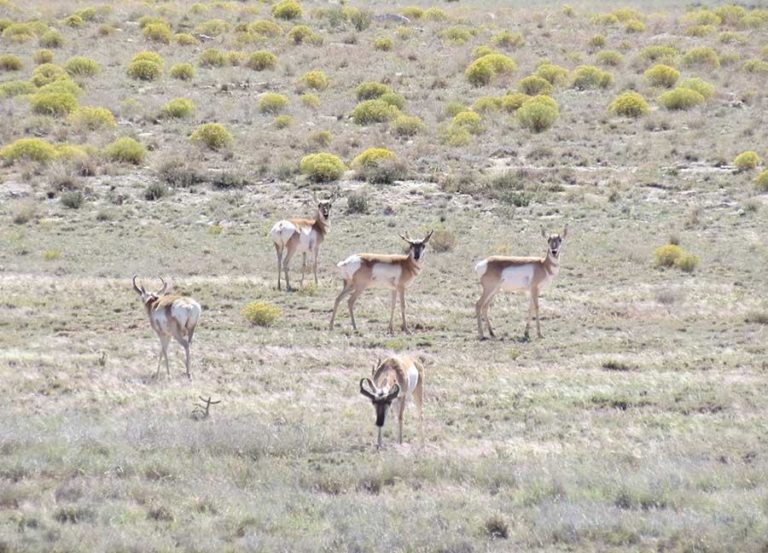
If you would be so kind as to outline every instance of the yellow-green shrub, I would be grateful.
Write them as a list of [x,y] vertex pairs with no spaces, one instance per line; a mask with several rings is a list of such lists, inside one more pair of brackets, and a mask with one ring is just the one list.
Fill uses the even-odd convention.
[[343,175],[346,170],[345,164],[335,155],[325,152],[306,155],[302,158],[299,165],[300,172],[305,175],[311,180],[315,182],[329,182],[337,180]]
[[159,79],[162,74],[162,70],[161,66],[153,62],[146,60],[139,60],[137,61],[133,61],[128,65],[127,74],[130,78],[138,80],[151,81]]
[[448,116],[452,117],[461,112],[467,110],[467,106],[463,103],[458,101],[452,101],[447,103],[445,107],[445,112]]
[[720,66],[718,54],[711,47],[698,47],[690,50],[683,56],[682,60],[684,65],[689,66],[705,66],[711,68],[716,68]]
[[9,98],[34,92],[36,89],[35,85],[27,81],[13,80],[15,81],[8,81],[0,84],[0,98]]
[[304,106],[312,109],[316,109],[320,107],[321,103],[320,98],[316,94],[310,93],[305,93],[300,96],[300,100]]
[[643,16],[640,12],[634,9],[630,8],[620,8],[613,11],[612,14],[616,17],[618,21],[622,22],[626,22],[634,20],[642,20]]
[[762,192],[768,192],[768,170],[764,170],[756,177],[755,182],[755,187],[757,191]]
[[207,123],[197,127],[191,135],[190,140],[194,143],[204,146],[212,150],[220,150],[233,145],[234,139],[230,132],[223,125],[216,123]]
[[388,37],[379,37],[374,40],[373,45],[373,49],[381,51],[391,51],[394,45],[394,43],[392,39]]
[[268,92],[261,95],[258,101],[259,111],[262,113],[276,114],[282,111],[288,104],[288,99],[282,94]]
[[464,128],[455,126],[450,124],[442,127],[439,131],[438,138],[441,144],[453,147],[459,147],[467,145],[472,142],[472,135]]
[[273,21],[269,20],[258,20],[251,23],[246,27],[248,31],[265,37],[274,38],[281,36],[283,33],[282,27]]
[[290,40],[297,44],[309,43],[314,44],[322,44],[323,40],[322,37],[316,34],[306,25],[297,25],[290,29],[287,35]]
[[617,115],[631,117],[639,117],[647,114],[650,109],[646,100],[638,93],[631,91],[625,91],[615,98],[610,104],[608,108],[609,112]]
[[401,9],[400,14],[409,19],[414,20],[418,20],[422,18],[424,14],[424,10],[422,8],[415,6],[409,6]]
[[46,49],[40,49],[35,52],[33,56],[33,60],[35,64],[39,65],[47,63],[52,63],[54,58],[53,51]]
[[306,73],[300,78],[299,82],[302,86],[319,91],[325,90],[329,86],[330,82],[328,78],[323,71],[315,70]]
[[30,80],[35,86],[40,87],[59,80],[69,80],[69,76],[64,69],[57,65],[53,64],[42,64],[34,69]]
[[682,21],[687,24],[706,25],[720,25],[722,21],[719,15],[714,12],[707,9],[699,9],[690,11],[683,16]]
[[22,43],[34,39],[38,34],[34,26],[29,23],[12,23],[2,30],[2,38],[10,42]]
[[300,4],[294,0],[282,0],[273,6],[271,12],[273,16],[278,19],[289,20],[297,19],[303,17],[303,10]]
[[88,77],[93,76],[99,73],[101,69],[100,65],[95,61],[89,58],[81,56],[76,56],[71,58],[64,64],[64,68],[67,73],[72,76],[83,77]]
[[447,13],[443,10],[439,8],[434,7],[430,7],[424,11],[422,18],[428,21],[438,22],[447,21],[448,17]]
[[414,136],[424,131],[426,127],[423,121],[419,117],[402,114],[394,119],[391,123],[391,128],[395,135],[403,137],[409,137]]
[[552,126],[559,116],[559,109],[555,100],[548,96],[540,95],[526,100],[516,112],[516,117],[520,125],[537,133],[545,130]]
[[161,55],[155,52],[151,51],[141,51],[135,54],[131,60],[131,62],[144,61],[149,61],[157,65],[162,68],[164,64],[164,61]]
[[386,92],[377,99],[388,104],[391,106],[401,110],[405,105],[405,98],[401,95],[397,94],[393,92]]
[[595,66],[583,65],[577,67],[574,71],[572,85],[573,87],[581,90],[603,88],[607,88],[613,83],[613,78],[610,73]]
[[756,169],[760,162],[760,159],[757,153],[753,151],[745,151],[740,154],[734,159],[733,164],[737,169],[739,171],[743,171],[752,170]]
[[705,102],[705,98],[700,93],[688,88],[679,87],[666,92],[657,97],[657,102],[664,107],[670,110],[686,110],[701,104]]
[[170,68],[170,77],[181,80],[186,81],[193,79],[196,73],[195,67],[188,63],[181,63],[175,64]]
[[454,116],[451,121],[451,126],[466,129],[470,134],[478,135],[485,132],[485,128],[482,123],[482,118],[479,114],[472,111],[463,111]]
[[472,33],[468,29],[461,27],[448,27],[440,32],[439,34],[442,39],[454,45],[461,45],[466,43],[472,37]]
[[501,109],[509,113],[512,113],[518,110],[523,104],[523,103],[531,98],[529,95],[522,93],[510,93],[505,95],[501,97]]
[[591,18],[592,23],[596,25],[608,26],[615,25],[619,23],[619,19],[613,14],[597,14]]
[[275,118],[273,123],[276,129],[283,129],[288,127],[292,125],[294,120],[290,115],[280,115]]
[[317,131],[309,135],[309,139],[313,142],[323,147],[327,147],[333,140],[333,136],[331,132],[326,130]]
[[84,162],[90,158],[92,149],[89,147],[85,147],[66,143],[55,145],[58,158],[59,159],[71,162],[75,161],[78,162]]
[[193,35],[189,33],[178,33],[173,37],[177,45],[184,46],[188,46],[195,45],[199,44],[199,40]]
[[115,118],[111,111],[105,108],[99,107],[80,107],[73,112],[69,117],[69,122],[75,126],[82,129],[93,130],[104,128],[114,128],[117,126]]
[[162,106],[160,112],[160,116],[164,118],[182,118],[191,117],[195,111],[195,105],[193,101],[185,98],[176,98],[171,100]]
[[522,46],[524,43],[524,39],[522,34],[518,32],[503,31],[498,33],[492,37],[492,43],[497,46],[503,48],[516,48]]
[[543,62],[537,68],[535,74],[540,77],[544,78],[554,86],[565,84],[568,80],[568,70],[562,67],[548,62]]
[[77,108],[78,104],[77,98],[73,95],[68,93],[48,92],[39,92],[29,96],[30,104],[33,112],[40,114],[58,116],[68,115]]
[[196,32],[204,35],[215,37],[219,36],[227,32],[230,28],[230,24],[226,21],[222,19],[213,19],[200,23],[195,29]]
[[388,121],[400,114],[399,110],[395,107],[379,99],[371,99],[358,103],[352,112],[352,119],[356,124],[365,125],[373,123],[384,122]]
[[146,155],[146,150],[144,146],[133,138],[127,137],[121,137],[111,143],[104,148],[104,155],[112,161],[119,162],[129,163],[137,165],[143,162]]
[[385,148],[368,148],[354,158],[351,163],[351,167],[356,169],[376,167],[386,162],[396,161],[397,157],[395,153]]
[[598,52],[596,58],[598,63],[608,66],[620,66],[623,62],[623,56],[619,52],[611,50],[607,50]]
[[670,267],[674,266],[676,261],[682,257],[685,253],[683,249],[679,246],[674,244],[668,244],[658,247],[654,252],[655,262],[655,266],[660,267]]
[[680,76],[679,71],[667,65],[661,64],[656,64],[645,71],[644,74],[645,79],[653,86],[659,86],[667,88],[674,86]]
[[245,63],[247,58],[247,53],[240,51],[233,50],[225,52],[225,58],[228,65],[233,66],[239,66]]
[[356,87],[356,96],[359,101],[372,99],[376,99],[386,93],[392,92],[392,89],[388,85],[378,82],[364,82]]
[[591,36],[588,42],[589,46],[597,48],[603,48],[606,44],[606,37],[601,34],[598,34]]
[[206,67],[221,67],[225,66],[227,62],[225,54],[216,48],[206,48],[201,54],[199,58],[199,65]]
[[686,35],[694,37],[704,37],[712,34],[716,31],[716,27],[712,25],[696,25],[686,29]]
[[711,84],[698,77],[695,77],[686,79],[679,83],[678,87],[694,90],[703,96],[705,100],[711,99],[714,95],[715,89],[714,85]]
[[489,84],[494,77],[512,73],[517,67],[514,61],[510,58],[502,54],[494,53],[480,57],[470,64],[465,71],[465,77],[473,86],[481,86]]
[[143,35],[146,41],[147,40],[164,44],[170,44],[173,37],[173,33],[169,26],[165,23],[153,23],[144,27],[143,31]]
[[674,46],[664,45],[653,45],[645,48],[640,52],[640,57],[646,61],[663,63],[669,65],[673,64],[677,58],[678,54],[678,50]]
[[256,71],[261,71],[269,69],[273,69],[277,66],[278,60],[277,56],[270,52],[262,50],[252,53],[249,57],[246,63],[246,66]]
[[22,60],[17,56],[9,54],[4,55],[0,55],[0,70],[7,71],[17,71],[22,69],[23,65]]
[[[479,113],[487,113],[500,111],[502,108],[502,101],[501,97],[493,96],[481,96],[472,104],[472,110]],[[460,110],[453,114],[454,115],[461,111],[466,111],[463,107]]]
[[38,138],[21,138],[3,147],[0,151],[0,157],[6,163],[13,163],[19,160],[25,160],[45,163],[57,158],[57,153],[55,147],[43,140]]
[[523,78],[518,84],[518,89],[525,94],[530,95],[536,95],[541,94],[550,95],[554,92],[554,88],[549,81],[537,75],[533,75]]
[[742,69],[746,72],[755,74],[756,73],[764,74],[768,73],[768,61],[766,61],[755,59],[751,59],[753,60],[748,60],[742,65]]
[[718,42],[725,44],[743,44],[747,43],[749,39],[742,33],[727,31],[721,33],[718,37]]
[[698,256],[688,253],[684,253],[683,255],[676,259],[674,265],[676,268],[689,273],[693,272],[698,266],[700,261]]
[[244,306],[241,310],[241,314],[246,321],[253,325],[265,327],[270,326],[277,320],[281,313],[279,308],[268,302],[259,301],[257,302],[252,302]]
[[644,32],[646,28],[645,24],[641,21],[637,20],[631,20],[626,22],[625,27],[625,31],[628,33],[639,33]]

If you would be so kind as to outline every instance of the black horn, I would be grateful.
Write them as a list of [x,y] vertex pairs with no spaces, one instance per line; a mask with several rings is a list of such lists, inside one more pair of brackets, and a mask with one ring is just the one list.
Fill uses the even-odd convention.
[[133,275],[132,281],[133,287],[136,292],[141,295],[141,294],[145,293],[143,286],[141,288],[136,284],[136,280],[137,276]]
[[360,393],[372,400],[376,399],[375,398],[375,395],[370,391],[365,388],[364,384],[367,382],[369,383],[369,386],[372,386],[372,381],[368,378],[364,378],[360,380]]

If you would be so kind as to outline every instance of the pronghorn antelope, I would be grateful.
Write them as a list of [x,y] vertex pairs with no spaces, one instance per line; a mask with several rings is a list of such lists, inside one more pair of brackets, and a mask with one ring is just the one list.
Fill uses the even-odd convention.
[[359,254],[353,255],[338,264],[344,283],[342,291],[336,298],[330,323],[330,329],[334,328],[334,321],[339,304],[346,295],[351,294],[348,304],[353,329],[357,330],[354,315],[354,305],[358,298],[369,286],[391,288],[391,305],[389,325],[389,332],[393,333],[393,320],[398,294],[400,299],[403,331],[410,334],[405,318],[405,291],[418,275],[422,268],[426,245],[432,235],[432,231],[422,240],[414,240],[407,234],[399,236],[409,244],[409,251],[407,255]]
[[377,449],[382,447],[382,430],[388,410],[392,403],[396,402],[397,413],[399,425],[398,443],[402,444],[403,428],[403,415],[408,400],[412,395],[418,408],[419,420],[419,429],[422,445],[424,441],[423,430],[423,399],[424,369],[420,362],[409,356],[404,355],[391,357],[377,364],[372,373],[372,378],[364,378],[360,380],[360,392],[371,400],[376,412],[376,425],[378,429],[378,436]]
[[482,294],[476,305],[477,326],[480,339],[485,339],[481,321],[485,319],[490,336],[495,336],[488,315],[489,305],[499,290],[522,291],[529,291],[531,299],[525,330],[525,337],[528,337],[532,314],[535,309],[537,336],[542,339],[539,316],[539,293],[548,286],[558,274],[559,268],[561,245],[567,234],[567,224],[561,235],[555,234],[548,236],[542,227],[542,235],[548,242],[547,254],[542,258],[494,256],[485,259],[476,264],[475,270],[480,277],[482,288]]
[[313,192],[313,198],[317,205],[317,215],[315,219],[292,219],[278,221],[272,228],[269,235],[274,244],[277,258],[278,290],[281,290],[281,268],[284,272],[287,291],[291,290],[288,271],[290,261],[297,252],[302,252],[302,269],[300,286],[303,286],[307,253],[311,253],[313,257],[314,284],[318,285],[318,278],[317,274],[319,249],[330,227],[329,218],[331,207],[338,194],[335,190],[331,197],[327,200],[318,201],[316,196]]
[[161,361],[165,357],[166,370],[169,375],[169,364],[167,350],[171,337],[175,338],[185,350],[185,360],[187,376],[190,379],[190,348],[195,328],[201,313],[201,307],[194,299],[178,295],[164,295],[168,285],[161,277],[162,287],[157,293],[147,292],[143,286],[139,287],[136,283],[136,274],[132,280],[134,290],[139,294],[147,312],[151,326],[155,331],[161,343],[161,351],[158,360],[156,377],[159,373]]

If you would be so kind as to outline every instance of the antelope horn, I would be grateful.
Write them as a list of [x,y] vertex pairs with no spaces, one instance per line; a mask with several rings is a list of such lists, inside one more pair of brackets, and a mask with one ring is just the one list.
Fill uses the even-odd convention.
[[315,203],[318,203],[316,191],[314,190],[312,190],[312,194],[313,200]]
[[164,280],[162,277],[159,277],[163,285],[161,289],[158,291],[156,295],[160,296],[164,294],[166,291],[168,285]]
[[543,236],[546,240],[548,237],[548,236],[543,226],[541,226],[541,230],[542,238]]
[[386,399],[387,400],[391,400],[397,397],[400,391],[400,387],[399,384],[395,383],[391,391],[387,394]]
[[411,243],[411,241],[407,231],[406,230],[405,235],[401,233],[399,236],[405,241],[409,243]]
[[372,384],[371,380],[368,378],[364,378],[360,380],[360,393],[372,400],[376,399],[375,398],[375,395],[364,387],[364,385],[367,381],[370,387]]
[[132,281],[133,287],[136,292],[141,295],[141,294],[145,293],[143,286],[140,289],[138,285],[137,287],[136,280],[137,276],[133,275]]
[[434,230],[435,229],[431,230],[430,231],[426,237],[422,240],[422,243],[427,243],[431,237],[434,231]]

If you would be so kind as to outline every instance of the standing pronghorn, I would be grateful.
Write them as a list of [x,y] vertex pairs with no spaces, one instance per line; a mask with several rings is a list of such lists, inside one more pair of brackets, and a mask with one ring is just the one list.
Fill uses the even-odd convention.
[[389,332],[393,333],[393,322],[398,293],[400,298],[403,331],[410,334],[406,321],[405,310],[405,289],[411,284],[421,271],[424,257],[424,251],[433,231],[422,240],[413,240],[407,234],[399,236],[409,244],[409,251],[407,255],[359,254],[353,255],[338,264],[344,283],[342,291],[336,298],[330,323],[330,329],[333,329],[336,312],[343,297],[351,293],[348,304],[353,329],[357,330],[354,315],[354,305],[358,298],[369,286],[391,288],[391,305],[389,325]]
[[142,287],[138,287],[136,283],[136,274],[132,280],[134,290],[141,296],[141,300],[147,311],[150,323],[161,341],[161,351],[158,360],[156,377],[159,373],[161,361],[165,357],[166,370],[169,375],[169,364],[167,350],[171,337],[175,338],[185,350],[185,361],[187,377],[191,379],[190,370],[190,348],[195,328],[201,313],[201,307],[194,299],[178,295],[163,295],[167,288],[167,284],[161,277],[162,287],[157,293],[148,292]]
[[378,436],[377,449],[382,447],[382,430],[385,420],[387,411],[393,402],[398,402],[399,442],[402,445],[403,427],[403,415],[408,400],[412,395],[418,408],[420,438],[423,446],[424,439],[423,430],[423,399],[424,369],[420,362],[409,356],[404,355],[391,357],[378,364],[372,373],[372,378],[363,378],[360,382],[360,393],[370,399],[376,411],[376,425],[378,429]]
[[539,293],[549,285],[558,274],[559,268],[561,245],[567,234],[567,224],[561,235],[556,234],[548,236],[542,227],[542,236],[549,242],[545,258],[493,256],[476,263],[475,270],[479,274],[483,292],[476,304],[477,327],[480,339],[484,339],[482,320],[485,319],[490,336],[495,336],[488,315],[488,308],[493,298],[499,290],[529,291],[531,299],[525,330],[525,337],[528,338],[531,318],[535,309],[537,336],[541,338],[539,310]]
[[315,219],[294,219],[277,221],[269,233],[276,249],[278,278],[277,283],[279,291],[281,287],[281,268],[284,272],[287,291],[291,290],[288,271],[290,261],[297,252],[302,252],[302,270],[300,286],[303,286],[307,252],[312,253],[313,257],[314,284],[318,285],[318,278],[317,273],[319,248],[330,228],[329,217],[332,205],[336,198],[336,192],[327,200],[318,201],[313,192],[313,198],[317,205],[317,215]]

